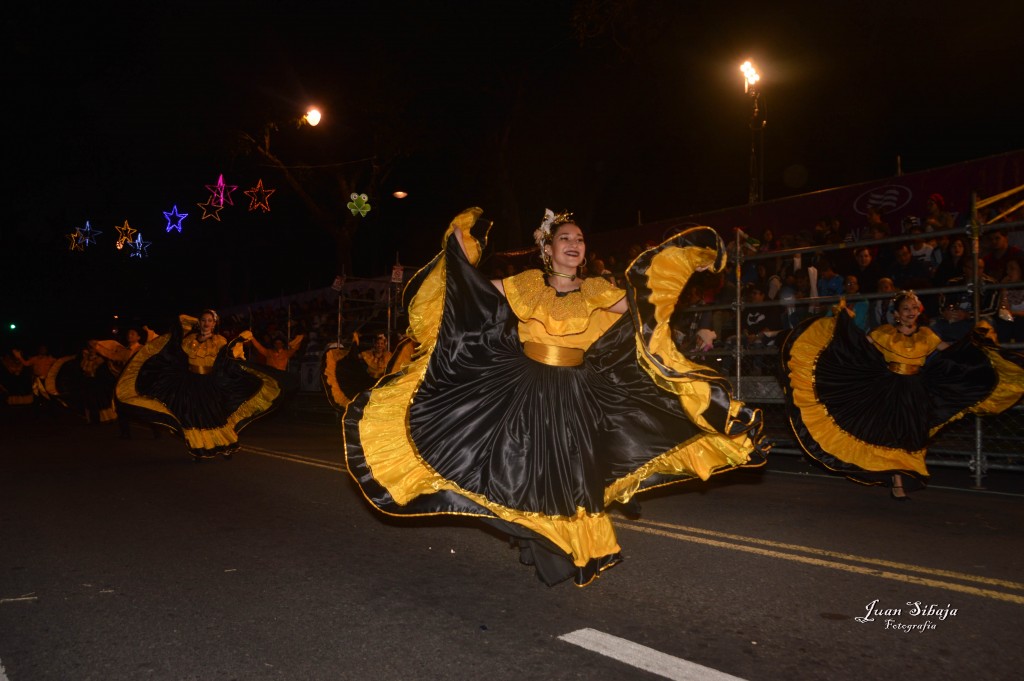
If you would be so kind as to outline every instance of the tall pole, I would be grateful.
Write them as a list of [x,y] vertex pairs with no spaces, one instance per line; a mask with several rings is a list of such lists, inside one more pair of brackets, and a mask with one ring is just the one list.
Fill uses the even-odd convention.
[[752,105],[752,114],[749,122],[750,134],[749,183],[748,203],[754,204],[763,200],[763,132],[766,126],[766,113],[762,96],[757,84],[760,79],[760,75],[752,62],[748,60],[741,65],[740,69],[744,76],[745,93],[750,97]]
[[751,135],[750,164],[749,171],[750,176],[749,197],[749,203],[753,204],[761,202],[763,198],[763,132],[766,125],[761,100],[761,93],[755,88],[751,88],[750,95],[754,106],[749,124]]

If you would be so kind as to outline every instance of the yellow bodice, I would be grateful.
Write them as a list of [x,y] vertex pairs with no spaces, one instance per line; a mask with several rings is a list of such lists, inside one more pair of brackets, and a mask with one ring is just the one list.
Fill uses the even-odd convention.
[[902,335],[893,325],[886,324],[873,329],[869,335],[883,354],[887,362],[919,366],[923,366],[928,356],[937,349],[938,345],[942,342],[941,338],[928,327],[919,327],[917,331],[909,336]]
[[533,269],[504,279],[503,284],[507,300],[519,320],[519,333],[521,342],[532,342],[547,345],[585,350],[619,319],[620,314],[604,310],[622,299],[626,293],[600,277],[583,279],[579,290],[561,296],[545,282],[543,272]]
[[182,340],[181,346],[188,358],[190,369],[197,373],[208,373],[212,368],[220,349],[227,344],[227,339],[217,333],[203,341],[199,341],[197,334],[189,333]]
[[391,357],[391,353],[386,351],[379,355],[375,354],[373,350],[369,349],[359,354],[367,365],[369,374],[374,378],[379,378],[383,376],[386,370],[387,365]]

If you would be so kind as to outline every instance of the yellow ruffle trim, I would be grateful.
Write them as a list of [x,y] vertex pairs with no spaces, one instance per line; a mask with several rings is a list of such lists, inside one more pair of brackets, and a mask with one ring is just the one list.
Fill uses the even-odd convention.
[[68,355],[60,358],[53,363],[48,372],[45,378],[44,385],[46,393],[52,396],[56,396],[60,395],[56,382],[58,373],[65,363],[77,359],[77,355]]
[[[649,295],[648,302],[654,306],[655,327],[645,349],[644,340],[638,333],[638,361],[659,388],[678,396],[681,405],[690,420],[706,431],[717,432],[703,416],[711,398],[711,383],[721,383],[721,376],[710,368],[690,360],[680,352],[673,341],[670,321],[680,293],[697,270],[720,271],[725,265],[725,259],[719,259],[719,250],[697,246],[665,247],[653,257],[646,273]],[[733,424],[744,404],[732,400],[729,411],[729,425]],[[737,450],[751,450],[754,444],[744,435],[734,444]],[[708,230],[717,235],[709,227],[698,227],[682,233],[687,234]],[[634,326],[638,329],[644,328],[640,319],[634,319]],[[674,241],[683,235],[678,235],[669,240]]]
[[322,373],[322,379],[323,383],[327,389],[328,395],[335,406],[339,408],[343,408],[349,404],[352,398],[345,394],[338,383],[336,373],[337,363],[347,356],[349,349],[333,348],[326,351],[324,355],[324,361]]
[[408,306],[409,334],[421,347],[417,348],[417,352],[429,355],[433,348],[440,322],[443,306],[447,264],[444,251],[449,237],[456,229],[461,232],[470,263],[475,265],[480,259],[482,252],[482,246],[471,234],[471,229],[482,214],[482,208],[471,208],[462,212],[453,219],[445,233],[440,254],[412,277],[411,281],[417,281],[423,269],[431,269],[420,285],[419,289]]
[[730,470],[749,462],[751,447],[748,437],[734,438],[712,432],[701,434],[665,453],[653,459],[629,475],[617,480],[605,488],[604,500],[606,505],[616,501],[625,503],[637,492],[642,481],[657,473],[683,477],[657,485],[647,487],[645,491],[696,477],[706,481],[714,474]]
[[580,295],[557,296],[556,290],[546,284],[545,275],[539,270],[531,269],[502,280],[505,294],[513,311],[521,321],[540,321],[549,335],[564,336],[579,334],[585,331],[590,323],[592,312],[610,307],[623,298],[626,292],[614,286],[604,278],[596,277],[581,280]]
[[170,334],[165,334],[145,344],[132,358],[123,371],[116,385],[115,393],[117,400],[129,404],[167,415],[174,416],[168,408],[160,401],[136,392],[136,380],[139,372],[144,362],[161,351],[170,339]]
[[805,329],[791,347],[788,372],[793,404],[800,412],[804,424],[811,436],[824,451],[837,458],[868,471],[908,470],[928,477],[925,461],[926,448],[912,451],[875,445],[857,438],[842,430],[835,422],[825,407],[817,400],[814,382],[814,371],[818,359],[832,338],[836,321],[835,317],[822,317]]

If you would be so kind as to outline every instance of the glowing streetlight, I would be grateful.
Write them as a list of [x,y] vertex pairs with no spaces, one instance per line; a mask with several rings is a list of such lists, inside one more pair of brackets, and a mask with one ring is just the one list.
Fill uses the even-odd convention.
[[276,122],[272,121],[265,124],[263,134],[263,143],[262,148],[247,132],[242,135],[252,141],[263,154],[269,158],[270,151],[269,148],[271,132],[280,130],[280,126],[285,124],[294,125],[297,129],[301,129],[305,124],[313,127],[318,125],[322,118],[321,112],[315,107],[310,107],[301,117],[293,118],[280,122]]
[[408,195],[409,194],[405,191],[401,190],[395,190],[392,195],[396,198],[399,199],[403,199],[407,197]]
[[763,193],[763,132],[766,125],[766,113],[760,88],[756,85],[762,78],[751,60],[747,60],[739,67],[744,77],[744,92],[751,97],[753,109],[749,125],[751,133],[751,143],[749,167],[749,204],[761,202]]
[[749,93],[751,87],[755,85],[760,80],[760,76],[757,71],[756,68],[750,60],[747,60],[739,67],[745,78],[745,93]]

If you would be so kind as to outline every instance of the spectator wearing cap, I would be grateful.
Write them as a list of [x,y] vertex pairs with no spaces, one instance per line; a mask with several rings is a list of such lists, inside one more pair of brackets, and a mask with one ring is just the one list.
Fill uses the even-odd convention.
[[946,201],[942,195],[938,193],[932,193],[925,202],[926,214],[923,227],[926,232],[953,229],[955,221],[953,215],[947,209]]
[[922,231],[921,219],[916,216],[908,215],[901,220],[901,234],[909,234],[915,230]]

